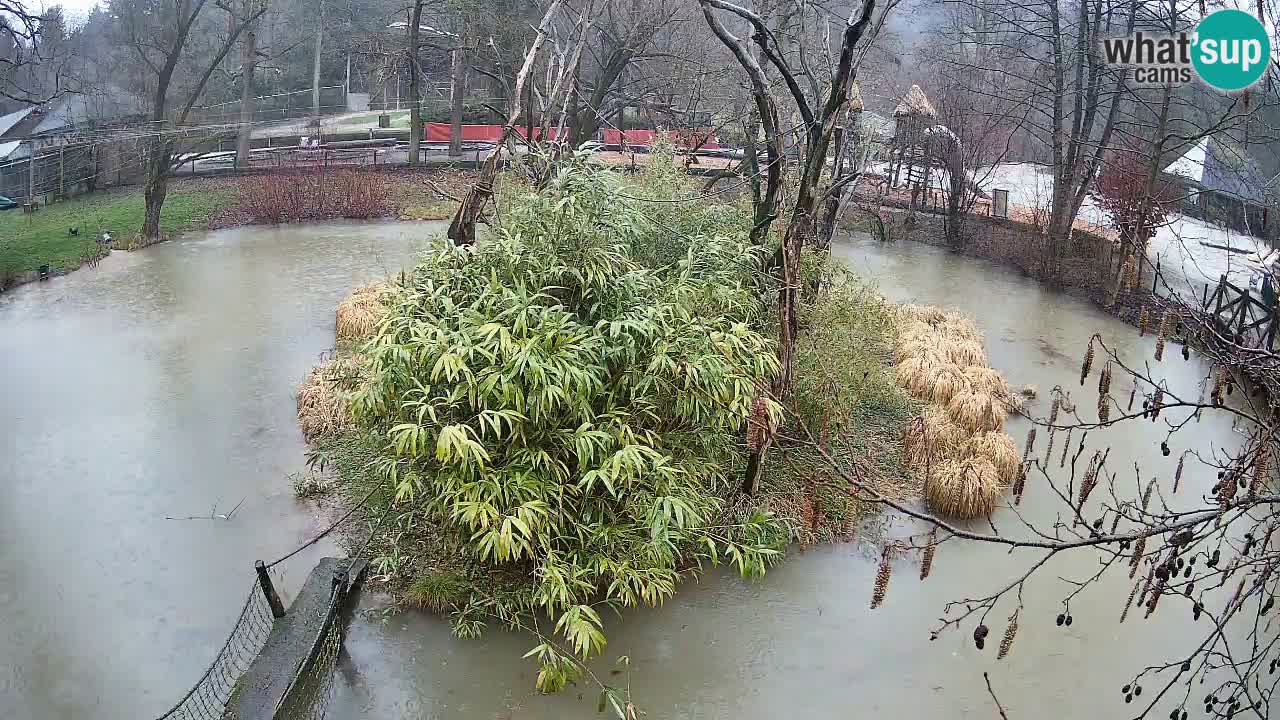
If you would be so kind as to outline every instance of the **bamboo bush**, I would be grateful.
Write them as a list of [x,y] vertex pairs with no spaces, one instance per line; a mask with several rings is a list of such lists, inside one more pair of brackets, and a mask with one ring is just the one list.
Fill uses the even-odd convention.
[[[753,329],[765,314],[752,274],[762,260],[741,223],[691,217],[705,234],[684,237],[682,256],[636,256],[661,229],[619,196],[633,193],[617,175],[579,162],[554,176],[543,190],[508,199],[494,236],[469,247],[437,247],[386,293],[386,316],[360,352],[367,357],[368,379],[353,395],[352,413],[364,428],[385,439],[374,469],[394,494],[396,503],[453,539],[473,574],[498,573],[514,579],[492,593],[475,585],[453,615],[457,633],[474,637],[490,621],[537,631],[538,688],[553,692],[576,678],[583,661],[601,652],[606,642],[598,608],[660,604],[674,593],[684,569],[727,561],[745,575],[762,574],[786,541],[785,529],[765,512],[724,513],[748,420],[777,365],[773,343]],[[419,583],[414,601],[432,608],[443,604],[432,585]],[[767,400],[767,412],[777,417],[780,407]]]

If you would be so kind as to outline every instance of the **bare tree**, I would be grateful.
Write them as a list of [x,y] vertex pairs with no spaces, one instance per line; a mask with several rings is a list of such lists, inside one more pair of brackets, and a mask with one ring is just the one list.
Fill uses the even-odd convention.
[[[64,91],[66,78],[48,43],[44,42],[43,15],[18,0],[0,0],[0,98],[25,104],[45,102]],[[45,78],[41,78],[36,69],[49,70]],[[57,18],[60,32],[61,16],[59,11]]]
[[[836,53],[828,57],[830,70],[825,85],[818,80],[802,47],[796,55],[799,71],[786,59],[784,45],[765,19],[749,9],[721,0],[699,0],[705,19],[718,39],[729,49],[748,76],[766,139],[766,187],[760,204],[756,206],[753,239],[760,243],[779,212],[783,156],[783,135],[779,127],[778,105],[770,88],[762,62],[747,42],[730,32],[721,16],[735,17],[748,25],[755,49],[785,86],[789,104],[799,117],[803,137],[796,193],[775,262],[780,271],[778,304],[780,370],[773,387],[774,396],[785,399],[791,394],[800,284],[799,267],[801,250],[805,244],[820,244],[817,237],[820,205],[831,189],[849,183],[848,177],[832,178],[828,184],[823,183],[831,143],[837,123],[845,116],[862,44],[870,41],[864,36],[873,24],[877,0],[863,0],[860,10],[850,11],[840,30]],[[744,491],[754,493],[767,444],[751,455],[744,483]],[[808,79],[808,89],[799,84],[801,77]]]
[[[188,68],[183,66],[192,33],[203,12],[211,4],[206,0],[112,0],[111,11],[118,18],[122,41],[150,72],[149,83],[151,91],[150,128],[155,134],[146,158],[145,207],[142,235],[144,243],[160,239],[160,213],[167,194],[167,179],[175,168],[174,155],[178,129],[184,124],[215,70],[220,65],[245,29],[266,11],[265,4],[238,18],[227,0],[215,0],[213,5],[230,15],[226,34],[216,41],[213,55],[199,65]],[[179,68],[195,71],[175,111],[170,106],[170,91]]]

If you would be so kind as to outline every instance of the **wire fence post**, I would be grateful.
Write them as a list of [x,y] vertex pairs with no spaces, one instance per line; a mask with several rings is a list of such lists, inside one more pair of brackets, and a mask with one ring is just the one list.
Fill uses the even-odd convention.
[[29,142],[28,175],[28,204],[34,206],[35,200],[35,196],[36,154],[36,147],[34,142]]
[[259,584],[264,595],[267,600],[272,612],[273,617],[277,619],[283,618],[286,614],[282,603],[275,589],[271,578],[263,561],[259,560],[254,562]]

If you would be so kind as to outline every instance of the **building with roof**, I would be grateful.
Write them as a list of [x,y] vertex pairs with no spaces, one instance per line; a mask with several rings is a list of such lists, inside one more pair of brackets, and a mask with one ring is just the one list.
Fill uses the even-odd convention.
[[1206,137],[1163,169],[1164,175],[1183,189],[1183,214],[1221,224],[1234,230],[1256,236],[1264,236],[1268,222],[1278,222],[1280,218],[1268,218],[1266,198],[1266,181],[1254,160],[1245,152],[1233,148],[1222,140]]

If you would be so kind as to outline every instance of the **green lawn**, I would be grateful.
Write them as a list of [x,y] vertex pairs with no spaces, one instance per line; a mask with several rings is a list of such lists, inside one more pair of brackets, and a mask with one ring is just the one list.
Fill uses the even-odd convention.
[[[34,270],[47,263],[56,271],[74,269],[95,252],[95,239],[101,232],[110,232],[119,242],[135,236],[142,223],[144,203],[141,188],[98,193],[42,207],[35,214],[25,215],[19,210],[0,211],[0,288],[6,276]],[[204,227],[211,213],[225,203],[232,191],[207,187],[182,187],[172,187],[162,210],[162,231],[169,233]],[[70,227],[79,227],[78,236],[69,235]]]

